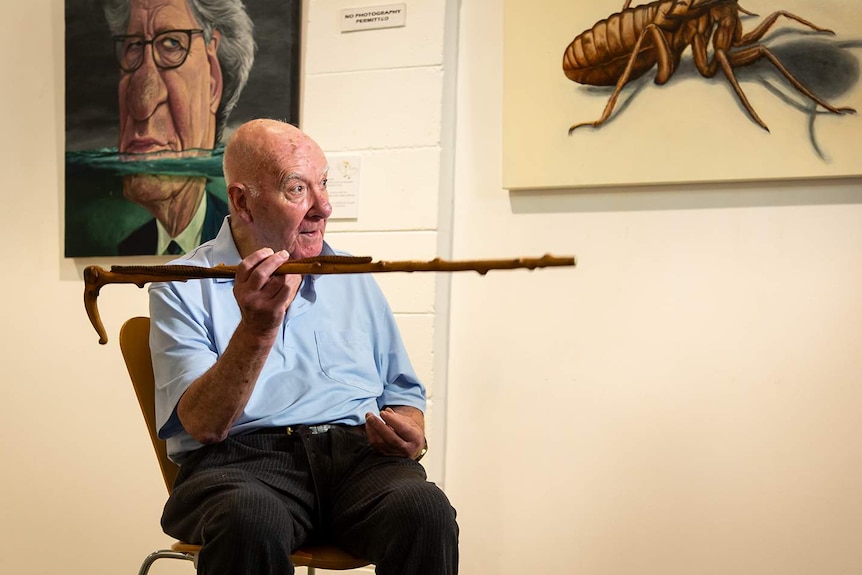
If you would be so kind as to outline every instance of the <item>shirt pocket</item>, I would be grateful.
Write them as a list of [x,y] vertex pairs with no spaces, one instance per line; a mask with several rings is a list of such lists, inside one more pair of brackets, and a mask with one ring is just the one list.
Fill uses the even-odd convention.
[[340,331],[315,331],[315,341],[321,370],[329,379],[380,395],[383,390],[383,385],[377,370],[369,335],[359,331],[350,330]]

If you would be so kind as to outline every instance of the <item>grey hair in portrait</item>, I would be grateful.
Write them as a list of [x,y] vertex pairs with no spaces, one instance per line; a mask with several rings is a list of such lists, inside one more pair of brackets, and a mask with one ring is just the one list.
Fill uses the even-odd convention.
[[[246,11],[242,0],[186,0],[191,11],[204,32],[204,38],[208,44],[216,28],[221,35],[218,51],[218,55],[223,77],[223,93],[216,115],[216,144],[220,141],[229,115],[236,105],[247,80],[254,61],[256,46],[254,39],[254,26]],[[130,0],[102,0],[103,10],[112,35],[125,34],[129,22]]]

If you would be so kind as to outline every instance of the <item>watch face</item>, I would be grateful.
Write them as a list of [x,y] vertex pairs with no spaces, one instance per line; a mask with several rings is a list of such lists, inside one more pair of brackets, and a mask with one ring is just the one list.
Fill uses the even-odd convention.
[[420,461],[428,451],[428,443],[426,438],[424,445],[419,454],[416,458],[415,461]]

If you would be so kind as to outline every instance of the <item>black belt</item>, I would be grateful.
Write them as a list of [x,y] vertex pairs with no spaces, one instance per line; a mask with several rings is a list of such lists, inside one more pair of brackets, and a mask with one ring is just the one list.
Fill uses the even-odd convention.
[[254,430],[252,433],[257,434],[282,434],[290,436],[297,434],[306,433],[313,435],[327,433],[334,429],[342,429],[355,434],[365,435],[365,425],[354,426],[343,424],[320,424],[318,425],[304,425],[265,427]]

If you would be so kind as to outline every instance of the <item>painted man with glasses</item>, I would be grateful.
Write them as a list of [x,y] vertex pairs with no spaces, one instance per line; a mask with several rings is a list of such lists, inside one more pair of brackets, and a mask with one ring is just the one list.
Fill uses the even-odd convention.
[[[255,47],[252,24],[240,0],[105,0],[103,4],[120,72],[118,87],[119,107],[119,153],[123,159],[130,161],[188,158],[209,154],[220,140],[228,116],[236,104],[253,63]],[[215,236],[228,210],[225,202],[206,189],[206,176],[183,176],[154,173],[159,170],[149,170],[123,177],[123,196],[145,208],[155,217],[125,238],[117,248],[120,255],[181,254]]]

